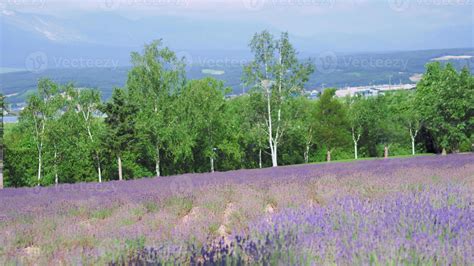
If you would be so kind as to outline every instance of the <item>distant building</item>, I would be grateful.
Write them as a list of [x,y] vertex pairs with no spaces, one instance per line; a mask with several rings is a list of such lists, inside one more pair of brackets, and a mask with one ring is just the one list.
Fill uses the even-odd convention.
[[306,97],[309,99],[315,99],[319,98],[319,97],[321,93],[320,91],[316,90],[312,90],[310,91],[306,91]]
[[376,96],[380,93],[379,92],[377,89],[371,88],[370,89],[366,89],[360,90],[355,92],[354,95],[358,95],[366,97],[371,96]]
[[391,85],[385,84],[383,85],[364,86],[352,87],[347,87],[343,89],[340,89],[336,91],[336,96],[339,97],[352,96],[357,95],[361,95],[367,97],[372,96],[376,96],[380,94],[382,94],[388,91],[403,90],[410,90],[415,88],[417,86],[414,84],[407,84]]

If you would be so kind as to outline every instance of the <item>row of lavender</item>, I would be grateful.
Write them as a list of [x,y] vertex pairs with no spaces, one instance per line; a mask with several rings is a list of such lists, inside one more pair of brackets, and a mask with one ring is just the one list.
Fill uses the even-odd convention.
[[252,233],[244,235],[235,233],[230,240],[222,239],[219,243],[215,243],[199,248],[193,245],[187,247],[184,253],[181,248],[179,253],[170,253],[170,248],[144,249],[125,259],[129,263],[137,264],[159,262],[189,262],[193,264],[239,264],[244,263],[300,265],[328,264],[347,265],[353,264],[362,265],[374,264],[389,265],[472,265],[474,261],[474,201],[468,190],[458,186],[451,186],[442,188],[422,188],[418,191],[393,195],[379,200],[363,200],[352,197],[341,198],[323,208],[289,209],[254,224]]
[[7,217],[13,213],[24,212],[41,209],[56,209],[54,205],[94,198],[98,204],[102,205],[118,201],[132,201],[137,202],[151,200],[160,200],[169,196],[190,194],[197,189],[226,185],[239,184],[250,184],[264,187],[276,182],[290,182],[307,183],[309,180],[323,176],[346,177],[354,174],[388,176],[405,169],[409,171],[415,167],[422,167],[430,169],[437,168],[441,169],[450,168],[455,169],[470,164],[474,159],[474,154],[460,154],[447,156],[423,156],[415,158],[397,158],[385,160],[381,159],[355,162],[323,164],[311,164],[273,168],[241,170],[200,174],[192,174],[155,178],[148,178],[126,181],[114,181],[103,183],[91,183],[63,184],[52,187],[20,188],[8,188],[0,191],[0,200],[3,204],[0,208],[0,217]]
[[[293,166],[263,169],[243,170],[210,174],[196,174],[97,184],[87,183],[41,188],[7,189],[0,191],[0,265],[36,265],[105,264],[109,262],[146,261],[143,256],[154,262],[159,261],[209,263],[220,261],[260,262],[293,260],[294,263],[303,263],[302,258],[306,258],[309,263],[343,262],[360,260],[387,261],[393,258],[400,260],[409,253],[411,257],[421,254],[423,262],[432,261],[463,264],[472,260],[472,253],[466,247],[472,246],[472,205],[472,196],[474,189],[474,154],[459,154],[454,155]],[[416,249],[376,250],[385,243],[406,237],[419,237],[418,221],[431,231],[420,231],[432,237],[446,224],[442,219],[420,218],[416,216],[428,213],[426,209],[442,217],[458,212],[459,216],[453,216],[447,222],[446,233],[460,229],[461,234],[449,234],[456,246],[439,251],[439,247],[430,245],[437,258]],[[361,250],[353,254],[354,247],[364,247],[373,251],[368,255]],[[390,222],[389,215],[402,224],[396,228]],[[471,220],[457,227],[453,222]],[[369,243],[365,246],[357,243],[363,239]],[[399,233],[407,228],[415,233]],[[408,204],[402,210],[395,204]],[[220,246],[216,241],[224,236]],[[156,247],[152,251],[143,247]],[[411,243],[409,238],[402,243]],[[348,238],[351,232],[354,239]]]

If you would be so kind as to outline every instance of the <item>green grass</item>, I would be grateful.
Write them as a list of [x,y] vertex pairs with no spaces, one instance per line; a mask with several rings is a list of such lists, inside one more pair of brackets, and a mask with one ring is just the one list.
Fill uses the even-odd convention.
[[165,209],[166,208],[172,210],[172,211],[175,215],[179,217],[183,217],[190,212],[193,206],[193,202],[192,199],[184,197],[172,197],[168,199],[164,202]]
[[145,208],[148,213],[153,213],[157,211],[158,211],[159,207],[157,203],[150,201],[148,201],[143,204]]
[[99,210],[93,211],[91,214],[91,218],[102,220],[107,218],[111,216],[113,212],[111,209],[101,209]]

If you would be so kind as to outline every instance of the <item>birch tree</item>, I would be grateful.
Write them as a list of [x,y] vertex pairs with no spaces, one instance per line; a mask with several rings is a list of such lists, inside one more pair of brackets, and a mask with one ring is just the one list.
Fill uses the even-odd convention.
[[33,125],[34,134],[33,135],[37,150],[37,184],[40,185],[43,167],[43,158],[47,132],[49,124],[55,114],[59,111],[58,107],[59,107],[58,103],[62,97],[59,93],[59,85],[48,79],[41,79],[38,84],[38,90],[37,94],[31,96],[28,100],[27,106],[24,110],[24,114],[29,118]]
[[93,150],[93,155],[98,177],[98,183],[102,182],[101,152],[100,146],[100,142],[97,118],[94,116],[100,114],[100,108],[101,102],[100,91],[91,89],[75,89],[71,88],[68,92],[70,99],[71,109],[72,107],[79,117],[79,120],[89,141],[90,148]]
[[406,96],[404,100],[400,102],[398,106],[400,109],[398,112],[398,114],[400,121],[408,131],[410,136],[411,144],[412,155],[416,155],[415,141],[422,124],[422,118],[420,114],[416,108],[415,96],[412,92]]
[[309,163],[310,149],[314,145],[315,139],[316,118],[315,111],[316,113],[314,101],[304,98],[301,112],[302,120],[301,130],[303,131],[303,138],[305,143],[304,158],[305,163]]
[[244,75],[243,79],[245,84],[264,96],[266,107],[266,114],[262,116],[265,122],[273,168],[278,166],[278,146],[284,134],[288,122],[288,118],[284,113],[284,109],[290,97],[300,94],[304,89],[304,84],[308,79],[310,74],[315,70],[311,60],[304,62],[299,62],[296,51],[290,43],[288,33],[282,33],[280,39],[276,40],[267,30],[254,35],[249,45],[251,51],[254,55],[254,60],[244,67]]
[[219,151],[225,151],[229,152],[232,150],[226,142],[224,114],[225,102],[224,95],[225,89],[222,82],[211,78],[205,78],[200,80],[194,80],[188,83],[183,93],[183,97],[185,101],[187,111],[185,114],[189,119],[189,126],[191,133],[195,138],[195,147],[203,150],[199,151],[209,160],[210,171],[215,172],[215,161]]
[[177,58],[174,52],[165,47],[163,49],[161,40],[157,40],[145,46],[143,54],[136,53],[132,53],[132,59],[133,67],[128,76],[127,87],[133,100],[136,101],[139,111],[137,119],[137,130],[140,134],[143,145],[155,162],[155,169],[156,176],[161,176],[161,154],[166,150],[172,150],[171,143],[176,127],[179,126],[175,107],[176,99],[183,87],[185,81],[184,58]]
[[[58,97],[57,106],[60,110],[54,113],[48,121],[48,125],[45,136],[45,143],[48,147],[48,151],[45,153],[50,156],[52,155],[52,159],[48,162],[53,165],[51,169],[51,167],[44,172],[48,172],[47,170],[52,170],[54,178],[54,184],[59,184],[59,165],[61,164],[64,152],[68,148],[64,144],[64,138],[68,138],[66,128],[68,126],[63,119],[63,109],[66,99],[62,97]],[[46,179],[45,181],[49,183]]]
[[363,132],[364,118],[368,114],[364,114],[364,108],[363,104],[364,98],[357,96],[346,98],[348,107],[348,120],[350,125],[351,135],[354,146],[354,158],[358,160],[358,145]]

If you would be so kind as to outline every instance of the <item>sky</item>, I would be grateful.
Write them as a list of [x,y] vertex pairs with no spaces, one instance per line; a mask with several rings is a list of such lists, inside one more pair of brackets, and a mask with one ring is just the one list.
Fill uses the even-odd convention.
[[[28,14],[40,14],[60,18],[61,33],[70,36],[77,34],[76,40],[82,40],[103,45],[110,43],[138,46],[150,40],[163,37],[169,44],[177,49],[220,49],[229,49],[240,50],[245,49],[252,34],[263,29],[268,29],[272,32],[288,31],[300,50],[308,52],[318,52],[328,50],[342,52],[391,51],[473,47],[474,39],[473,0],[226,0],[1,0],[0,9]],[[118,17],[126,19],[127,29],[123,29],[124,33],[133,37],[126,39],[111,35],[111,31],[120,34],[121,27],[107,24]],[[80,24],[92,17],[98,28],[105,34],[85,28]],[[42,29],[43,34],[54,30]],[[155,30],[151,33],[146,31],[147,27]],[[136,37],[138,32],[142,32],[141,37]],[[109,40],[103,36],[110,36]],[[101,28],[100,25],[109,25]]]

